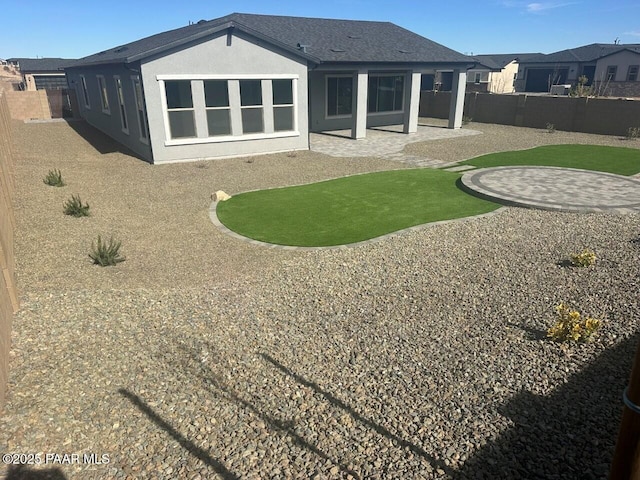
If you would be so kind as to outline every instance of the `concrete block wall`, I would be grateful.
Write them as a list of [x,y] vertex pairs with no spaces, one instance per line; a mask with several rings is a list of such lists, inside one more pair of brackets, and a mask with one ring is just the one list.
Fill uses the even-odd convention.
[[36,91],[7,91],[5,92],[11,118],[15,120],[42,119],[52,119],[46,90],[38,90]]
[[11,119],[5,93],[0,89],[0,413],[3,408],[6,396],[9,367],[9,352],[11,344],[11,334],[13,315],[19,307],[18,297],[15,280],[14,237],[15,221],[12,204],[13,194],[15,186],[13,163],[14,159],[11,130]]
[[[491,123],[538,128],[545,128],[550,122],[558,130],[610,135],[625,135],[630,127],[640,127],[640,100],[601,98],[580,98],[555,96],[482,94],[470,92],[465,95],[464,115],[476,122]],[[439,118],[448,118],[450,97],[450,92],[421,91],[420,116]]]

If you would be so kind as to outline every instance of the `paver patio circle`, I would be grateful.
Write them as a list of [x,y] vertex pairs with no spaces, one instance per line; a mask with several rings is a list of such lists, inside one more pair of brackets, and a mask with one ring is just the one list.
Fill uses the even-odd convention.
[[461,185],[464,190],[477,196],[507,205],[558,211],[589,212],[640,213],[640,179],[622,176],[609,173],[586,170],[556,167],[524,166],[503,166],[476,170],[462,174]]

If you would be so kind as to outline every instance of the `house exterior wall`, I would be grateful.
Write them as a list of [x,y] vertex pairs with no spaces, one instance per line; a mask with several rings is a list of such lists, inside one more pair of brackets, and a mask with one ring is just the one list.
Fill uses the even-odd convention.
[[[228,38],[226,32],[214,38],[146,61],[141,66],[154,163],[173,162],[212,158],[218,158],[284,151],[308,149],[308,133],[307,66],[305,62],[284,51],[277,51],[241,33],[235,33]],[[241,79],[253,79],[262,80],[265,134],[228,136],[222,139],[207,136],[202,81],[207,79],[228,79],[229,96],[234,89],[237,95],[238,83]],[[172,141],[168,125],[168,116],[165,104],[164,82],[174,79],[190,80],[193,94],[194,110],[198,138]],[[268,117],[271,87],[270,78],[295,78],[294,104],[297,120],[297,130],[293,132],[271,132],[273,119]],[[241,125],[241,120],[231,107],[231,122],[234,126]]]
[[[140,76],[135,67],[126,67],[120,64],[111,64],[102,66],[73,68],[66,71],[69,87],[75,90],[79,109],[79,116],[93,126],[127,147],[147,161],[152,162],[152,155],[150,145],[141,140],[142,132],[147,126],[140,127],[134,89],[133,79]],[[123,131],[120,109],[116,87],[116,78],[120,79],[127,121],[127,131]],[[104,78],[109,106],[108,113],[102,110],[101,95],[98,82],[98,77]],[[83,76],[86,83],[89,104],[88,109],[85,103],[82,82]]]
[[[640,66],[640,54],[627,51],[622,51],[615,54],[599,59],[596,65],[595,77],[596,81],[596,87],[602,88],[602,95],[628,97],[640,97],[640,71],[635,81],[626,81],[630,66]],[[614,79],[609,82],[606,80],[607,74],[607,70],[609,66],[616,66],[616,74]]]
[[513,93],[515,91],[514,78],[518,72],[519,66],[517,62],[513,61],[505,66],[500,72],[490,72],[489,89],[490,93],[503,94]]
[[[310,129],[314,132],[351,129],[354,121],[352,115],[332,117],[327,116],[327,77],[341,76],[352,77],[354,84],[353,93],[355,99],[357,70],[339,70],[331,71],[318,70],[309,72]],[[366,122],[366,128],[402,124],[405,118],[405,112],[409,109],[407,92],[411,84],[411,75],[413,71],[405,68],[399,69],[380,70],[378,67],[360,68],[367,71],[369,76],[374,75],[396,74],[404,76],[404,86],[403,107],[402,111],[389,113],[367,113]]]

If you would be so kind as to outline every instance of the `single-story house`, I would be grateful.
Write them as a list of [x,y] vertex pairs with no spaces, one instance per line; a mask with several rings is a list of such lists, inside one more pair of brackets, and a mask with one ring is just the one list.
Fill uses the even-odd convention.
[[497,54],[475,55],[473,57],[477,62],[476,66],[467,72],[467,91],[487,93],[508,94],[515,92],[515,83],[518,73],[519,63],[529,58],[541,55],[540,53],[514,53],[512,54]]
[[403,126],[404,134],[417,131],[421,75],[445,69],[455,72],[449,128],[459,128],[461,124],[467,69],[474,65],[473,59],[388,22],[357,21],[234,13],[211,21],[204,21],[149,37],[83,58],[66,70],[69,86],[76,89],[81,115],[88,122],[152,163],[162,163],[309,149],[309,132],[348,129],[354,139],[366,137],[366,128],[394,124]]
[[67,81],[65,75],[64,68],[73,63],[75,59],[51,58],[41,58],[37,59],[29,58],[11,58],[6,61],[18,67],[23,78],[24,90],[30,91],[41,90],[54,90],[67,88]]
[[598,95],[603,96],[617,96],[640,97],[640,44],[604,44],[597,43],[565,50],[545,55],[541,54],[520,62],[516,87],[516,91],[523,92],[549,92],[554,85],[568,85],[575,86],[581,77],[586,77],[587,81],[585,85],[593,85]]

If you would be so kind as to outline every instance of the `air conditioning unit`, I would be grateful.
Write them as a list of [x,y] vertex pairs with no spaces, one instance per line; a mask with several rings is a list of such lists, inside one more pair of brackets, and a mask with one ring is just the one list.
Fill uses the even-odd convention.
[[569,95],[571,89],[571,85],[569,84],[564,84],[562,85],[552,85],[550,90],[550,94],[553,95]]

